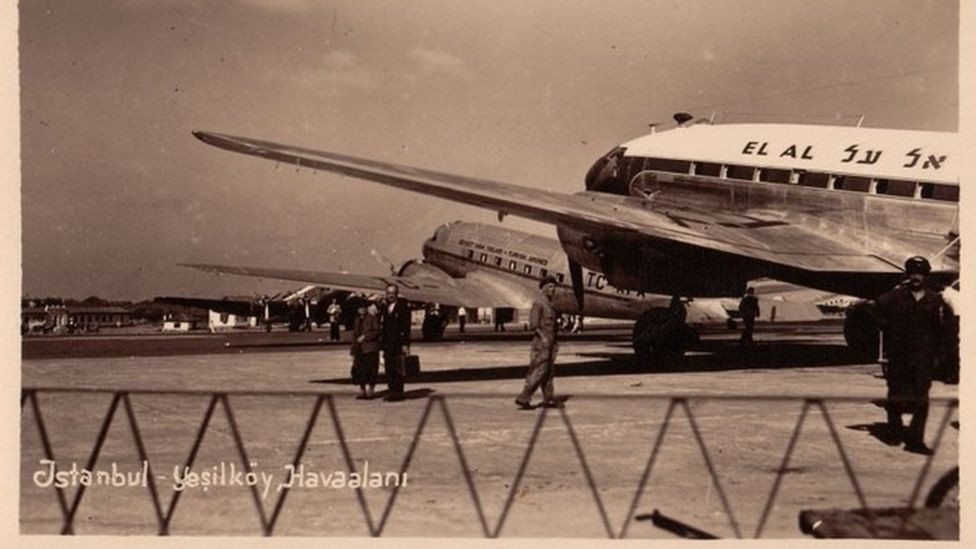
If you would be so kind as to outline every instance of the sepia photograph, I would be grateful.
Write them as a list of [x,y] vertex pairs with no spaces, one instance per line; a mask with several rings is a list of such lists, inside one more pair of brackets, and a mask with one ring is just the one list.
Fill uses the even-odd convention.
[[28,542],[54,536],[298,537],[336,540],[656,540],[930,540],[966,542],[960,530],[960,315],[960,180],[969,156],[959,136],[967,105],[960,90],[966,2],[901,0],[468,1],[234,0],[25,0],[14,7],[19,160],[20,333],[9,371],[19,371],[19,415],[14,417],[15,533]]

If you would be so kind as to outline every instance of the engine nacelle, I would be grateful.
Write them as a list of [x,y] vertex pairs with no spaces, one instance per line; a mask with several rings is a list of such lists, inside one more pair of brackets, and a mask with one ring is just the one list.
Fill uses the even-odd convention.
[[619,289],[666,295],[677,295],[687,297],[719,297],[738,296],[743,293],[748,280],[757,277],[756,273],[744,271],[742,265],[734,262],[722,262],[713,256],[699,257],[692,255],[683,255],[677,250],[669,250],[638,242],[612,241],[601,241],[580,231],[559,226],[558,233],[561,244],[569,259],[591,270],[601,272],[610,284]]

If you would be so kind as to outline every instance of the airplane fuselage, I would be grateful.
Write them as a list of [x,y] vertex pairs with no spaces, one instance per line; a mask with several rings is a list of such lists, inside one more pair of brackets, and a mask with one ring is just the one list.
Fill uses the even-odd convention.
[[[579,313],[569,279],[567,259],[558,241],[545,237],[488,225],[456,221],[439,227],[433,236],[423,244],[424,261],[454,277],[480,277],[484,284],[503,284],[522,297],[521,302],[530,302],[538,293],[538,284],[545,276],[552,276],[559,282],[554,301],[557,310],[566,313]],[[584,316],[611,318],[632,319],[651,307],[666,304],[666,298],[640,291],[622,290],[611,285],[603,273],[584,268],[583,281],[585,289]]]
[[[958,213],[959,180],[954,158],[957,136],[951,133],[817,126],[738,124],[719,126],[700,124],[644,136],[625,143],[598,160],[587,175],[585,196],[604,203],[635,198],[646,200],[649,215],[665,216],[676,228],[722,240],[726,229],[747,229],[771,232],[786,222],[832,240],[852,244],[898,269],[913,254],[931,257],[935,271],[959,272]],[[766,276],[832,292],[871,297],[879,293],[877,278],[853,273],[847,277],[831,272],[831,256],[823,256],[821,273],[712,253],[703,255],[701,248],[645,239],[598,239],[575,227],[558,226],[561,245],[572,260],[601,273],[616,287],[672,295],[701,296],[739,295],[748,280]],[[728,212],[719,223],[687,209],[686,204],[694,204],[696,210]],[[770,237],[764,237],[762,246],[769,247]]]

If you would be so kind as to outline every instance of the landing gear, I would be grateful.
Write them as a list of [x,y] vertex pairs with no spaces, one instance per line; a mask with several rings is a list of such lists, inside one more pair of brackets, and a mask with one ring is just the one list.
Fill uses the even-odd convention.
[[447,319],[443,316],[439,314],[434,314],[426,313],[422,325],[422,339],[425,341],[436,341],[441,339],[445,332],[447,324]]
[[698,334],[696,330],[686,324],[682,315],[668,308],[659,307],[650,309],[639,316],[633,328],[633,348],[640,363],[654,362],[682,356],[687,348],[698,342]]
[[879,357],[880,332],[875,322],[871,309],[874,303],[863,301],[850,306],[845,312],[844,335],[850,355],[856,360],[866,362],[876,362]]

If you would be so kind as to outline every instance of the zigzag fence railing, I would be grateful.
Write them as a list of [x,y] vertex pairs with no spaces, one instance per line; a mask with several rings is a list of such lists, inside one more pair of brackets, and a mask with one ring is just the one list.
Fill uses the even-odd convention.
[[[866,527],[874,534],[873,514],[828,408],[827,404],[878,402],[876,397],[679,395],[650,394],[646,395],[588,395],[578,399],[637,399],[667,401],[668,405],[625,517],[619,528],[613,526],[567,408],[554,409],[565,427],[608,538],[626,538],[659,456],[664,437],[678,410],[684,412],[712,483],[731,528],[738,539],[745,536],[706,445],[690,401],[799,402],[798,419],[792,430],[753,536],[762,537],[810,410],[815,409],[820,412],[856,496],[858,507],[867,517]],[[147,489],[155,514],[159,535],[171,535],[171,524],[183,491],[176,491],[164,506],[131,399],[132,395],[198,396],[209,399],[189,453],[183,463],[183,470],[192,469],[218,406],[223,409],[245,474],[253,473],[250,461],[231,402],[231,397],[312,397],[314,401],[291,463],[294,468],[299,466],[324,406],[328,413],[346,466],[350,473],[355,472],[355,464],[336,405],[337,400],[352,398],[352,393],[324,393],[309,391],[241,391],[225,392],[203,391],[109,390],[78,388],[22,388],[21,409],[29,404],[45,458],[53,463],[57,462],[38,397],[42,393],[80,393],[112,395],[84,469],[95,471],[105,439],[121,404],[126,415],[137,455],[148,466]],[[492,525],[487,516],[448,404],[451,399],[500,399],[498,394],[459,393],[454,395],[429,394],[399,471],[399,478],[405,477],[434,408],[442,413],[483,535],[488,538],[499,538],[515,501],[547,416],[553,413],[552,409],[539,408],[527,445],[497,521]],[[913,484],[907,507],[914,508],[932,466],[934,456],[943,442],[947,427],[958,409],[958,399],[940,398],[929,402],[945,404],[945,411],[938,423],[932,444],[933,454],[927,456]],[[257,486],[252,484],[250,490],[259,523],[264,536],[272,536],[284,509],[290,487],[283,488],[270,511],[264,506]],[[362,488],[356,487],[356,497],[370,535],[376,537],[382,535],[396,503],[400,485],[395,485],[378,520],[373,516]],[[71,499],[63,487],[55,487],[57,502],[62,518],[61,535],[73,534],[77,512],[86,492],[86,485],[79,485]],[[712,537],[705,532],[676,522],[676,528],[695,533],[691,537]],[[655,517],[667,523],[671,520],[655,512]],[[898,533],[903,533],[908,525],[904,519]]]

